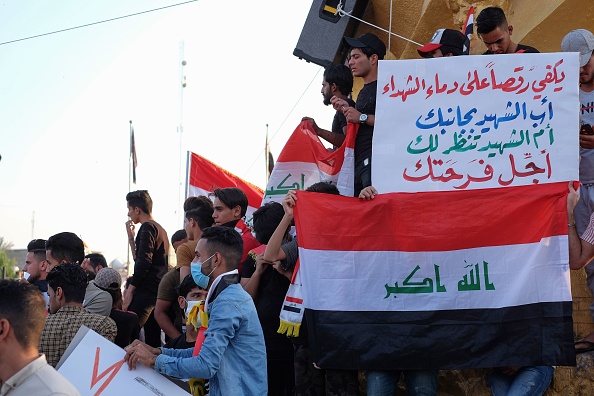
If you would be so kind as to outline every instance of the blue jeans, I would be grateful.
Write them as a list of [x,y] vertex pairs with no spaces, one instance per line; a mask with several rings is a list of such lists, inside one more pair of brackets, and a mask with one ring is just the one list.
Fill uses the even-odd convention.
[[539,396],[543,395],[552,379],[554,370],[551,366],[532,366],[522,368],[517,371],[515,375],[509,376],[502,373],[498,370],[487,374],[487,383],[491,390],[493,396]]
[[366,373],[366,392],[368,396],[391,396],[393,395],[401,373],[404,374],[405,381],[408,395],[415,396],[433,396],[437,395],[438,370],[415,370],[393,371],[372,371],[368,370]]

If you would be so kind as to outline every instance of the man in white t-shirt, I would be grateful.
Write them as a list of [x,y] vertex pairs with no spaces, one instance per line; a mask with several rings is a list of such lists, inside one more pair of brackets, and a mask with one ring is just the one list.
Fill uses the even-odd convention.
[[[594,124],[594,36],[590,31],[583,29],[578,29],[570,32],[562,39],[561,48],[563,52],[580,52],[580,72],[579,77],[580,89],[579,93],[580,99],[580,119],[581,123],[580,134],[580,154],[579,177],[581,184],[579,193],[581,197],[574,209],[575,223],[578,236],[582,236],[586,230],[591,216],[594,211],[594,132],[592,128]],[[585,352],[594,350],[594,332],[576,344],[576,353]],[[594,263],[586,264],[587,284],[594,295]],[[589,309],[594,317],[594,302]]]
[[68,396],[80,396],[79,392],[59,373],[47,363],[45,355],[39,354],[38,349],[41,333],[45,323],[46,312],[44,299],[35,286],[29,283],[12,280],[0,280],[0,395],[15,396],[47,396],[57,394]]

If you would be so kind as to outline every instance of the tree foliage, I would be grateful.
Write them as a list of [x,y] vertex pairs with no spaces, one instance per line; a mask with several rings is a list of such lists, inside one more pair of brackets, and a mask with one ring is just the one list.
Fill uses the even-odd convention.
[[9,259],[6,251],[12,248],[13,244],[4,240],[4,237],[0,237],[0,278],[2,275],[2,268],[5,268],[5,278],[13,278],[15,274],[14,268],[17,264],[16,259]]

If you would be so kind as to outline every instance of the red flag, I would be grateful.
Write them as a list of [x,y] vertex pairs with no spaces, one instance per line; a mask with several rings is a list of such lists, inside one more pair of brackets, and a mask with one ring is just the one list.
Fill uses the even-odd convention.
[[189,173],[189,196],[207,195],[212,192],[217,188],[237,187],[245,193],[248,199],[248,207],[246,215],[246,219],[250,220],[253,212],[259,207],[263,197],[263,190],[220,167],[206,159],[192,152],[190,156]]
[[463,33],[467,36],[467,41],[465,42],[463,55],[469,55],[470,47],[470,41],[474,31],[473,27],[474,19],[474,5],[471,5],[468,14],[464,27]]

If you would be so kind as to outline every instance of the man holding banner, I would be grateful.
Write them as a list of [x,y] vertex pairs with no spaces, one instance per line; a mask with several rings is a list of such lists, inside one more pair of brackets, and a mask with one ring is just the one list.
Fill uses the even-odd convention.
[[[322,91],[324,105],[329,105],[333,97],[345,100],[351,108],[356,104],[349,97],[352,90],[353,82],[353,76],[350,70],[347,66],[340,64],[333,64],[325,69],[323,78]],[[301,121],[308,121],[318,136],[334,145],[334,148],[340,147],[344,142],[346,137],[347,121],[342,111],[336,111],[330,131],[323,129],[318,126],[313,118],[305,117]]]
[[[380,62],[373,150],[373,185],[379,193],[370,202],[298,191],[295,219],[299,241],[300,271],[313,360],[321,367],[362,368],[378,370],[421,370],[508,367],[543,367],[575,364],[568,260],[567,181],[577,179],[577,135],[557,132],[578,127],[577,106],[577,54],[526,54],[520,57],[450,57],[435,61],[404,60]],[[329,271],[318,263],[340,262],[339,271]]]
[[[579,179],[581,183],[579,190],[581,198],[575,207],[575,225],[578,235],[583,237],[594,209],[594,133],[593,129],[594,121],[594,59],[593,55],[594,45],[594,36],[590,31],[583,29],[578,29],[570,32],[564,37],[561,43],[561,50],[565,52],[579,52],[579,89],[580,113],[579,152],[580,156],[579,171]],[[594,350],[594,333],[590,333],[587,337],[575,343],[576,353],[588,352]],[[591,257],[587,261],[579,263],[579,269],[585,265],[588,288],[594,292],[594,264],[586,265]],[[590,307],[591,314],[594,315],[594,302]]]
[[378,69],[378,61],[384,59],[386,52],[385,44],[375,35],[371,33],[366,33],[357,38],[343,37],[346,44],[351,47],[348,58],[351,71],[355,77],[361,77],[365,84],[359,93],[354,107],[350,106],[346,100],[334,97],[330,100],[335,110],[343,112],[348,122],[360,124],[355,143],[355,169],[354,196],[358,196],[363,188],[371,185],[372,140],[374,131],[376,108],[376,100]]

